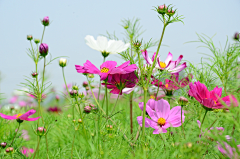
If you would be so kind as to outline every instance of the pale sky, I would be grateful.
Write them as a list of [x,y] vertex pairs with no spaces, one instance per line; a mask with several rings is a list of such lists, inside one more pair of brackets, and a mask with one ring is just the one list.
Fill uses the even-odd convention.
[[[82,65],[88,59],[98,67],[102,62],[102,58],[100,53],[92,49],[85,44],[84,37],[87,35],[92,35],[96,38],[99,34],[105,34],[107,30],[111,33],[115,32],[119,39],[122,39],[124,30],[121,26],[121,20],[135,17],[140,18],[140,22],[146,32],[140,37],[147,42],[150,38],[159,39],[161,35],[162,27],[161,21],[158,18],[156,12],[152,10],[154,6],[165,4],[173,4],[178,10],[178,14],[184,16],[184,25],[181,23],[174,23],[167,27],[162,43],[170,47],[162,47],[160,51],[160,55],[165,58],[168,52],[172,52],[174,60],[180,55],[184,55],[184,59],[198,64],[202,55],[198,52],[211,53],[207,50],[202,48],[197,48],[201,43],[193,43],[183,44],[189,41],[197,40],[197,33],[203,33],[209,36],[216,34],[214,41],[218,47],[220,42],[224,44],[228,36],[232,44],[233,42],[232,37],[235,32],[240,30],[240,23],[239,19],[240,11],[240,0],[234,0],[229,1],[223,0],[160,0],[80,0],[73,0],[69,1],[63,0],[43,0],[39,1],[27,0],[0,0],[0,17],[1,21],[0,30],[0,71],[3,76],[3,79],[0,84],[0,93],[4,93],[8,99],[14,89],[20,89],[19,83],[24,82],[24,76],[29,76],[35,68],[34,64],[26,53],[26,49],[30,47],[29,41],[26,40],[26,35],[31,34],[35,38],[41,38],[43,27],[40,21],[44,16],[49,16],[51,24],[46,30],[43,42],[49,44],[49,50],[53,57],[62,56],[68,56],[68,65],[66,68],[66,79],[68,83],[75,82],[79,85],[85,80],[82,75],[77,73],[74,64]],[[61,69],[58,65],[58,60],[47,67],[47,72],[50,76],[50,80],[57,89],[61,90],[63,83]],[[107,60],[116,60],[119,65],[124,61],[116,55],[110,55]],[[157,51],[155,46],[151,51]]]

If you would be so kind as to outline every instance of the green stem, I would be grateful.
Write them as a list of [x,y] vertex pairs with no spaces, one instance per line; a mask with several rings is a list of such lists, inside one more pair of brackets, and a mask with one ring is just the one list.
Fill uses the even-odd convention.
[[130,94],[130,131],[132,136],[133,132],[133,113],[132,109],[133,105],[133,92],[134,94],[133,90]]
[[201,123],[200,130],[201,130],[204,120],[208,111],[207,108],[204,115],[204,116]]
[[148,89],[144,88],[144,103],[143,112],[142,127],[142,140],[145,141],[145,124],[146,110],[147,96],[147,90]]
[[[100,78],[99,85],[98,98],[98,103],[99,101],[100,94],[101,88],[101,80]],[[104,63],[106,58],[107,57],[104,57],[103,62]]]
[[45,25],[44,27],[42,37],[40,43],[41,44],[42,43],[45,31]]
[[107,93],[108,95],[107,86],[107,81],[105,81],[105,90],[106,104],[106,114],[108,120],[108,97]]
[[41,140],[41,136],[37,145],[37,147],[34,154],[33,159],[35,158],[36,154],[37,150],[38,152],[40,142]]
[[77,130],[75,130],[72,144],[71,154],[71,158],[73,158],[73,152],[74,142]]
[[14,137],[9,147],[11,147],[18,132],[20,127],[20,122],[17,129],[17,132],[16,132]]
[[182,114],[183,106],[181,106],[181,120],[182,132],[184,136],[185,139],[184,127],[183,126]]
[[[119,93],[116,101],[113,109],[111,113],[110,112],[110,117],[111,117],[116,107],[119,97],[120,93]],[[121,92],[121,91],[120,90],[120,92]]]

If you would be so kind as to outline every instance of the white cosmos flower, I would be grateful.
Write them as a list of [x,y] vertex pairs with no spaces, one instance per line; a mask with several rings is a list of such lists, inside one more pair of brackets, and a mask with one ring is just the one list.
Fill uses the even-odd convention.
[[87,45],[93,49],[99,51],[103,53],[112,54],[116,54],[125,51],[130,45],[130,43],[125,44],[123,41],[119,40],[118,41],[114,40],[109,40],[106,37],[102,36],[98,36],[96,41],[93,36],[88,35],[85,37],[86,43]]

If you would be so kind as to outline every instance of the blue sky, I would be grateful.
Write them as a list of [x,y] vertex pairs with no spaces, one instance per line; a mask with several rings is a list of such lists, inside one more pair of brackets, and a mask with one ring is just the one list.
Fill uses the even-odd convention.
[[[44,16],[49,16],[51,24],[46,30],[43,42],[49,44],[49,50],[53,57],[62,56],[68,56],[69,63],[66,69],[66,78],[68,82],[75,82],[80,85],[85,80],[82,75],[77,73],[74,66],[76,64],[82,65],[88,59],[97,66],[101,64],[102,58],[100,53],[90,48],[85,44],[84,37],[87,35],[92,35],[96,38],[99,34],[105,34],[107,31],[111,33],[115,32],[119,39],[122,39],[124,30],[121,26],[121,20],[135,17],[140,18],[140,22],[146,32],[140,37],[147,41],[151,38],[156,39],[160,39],[162,27],[161,21],[157,18],[157,13],[152,10],[154,6],[165,4],[173,4],[178,10],[179,15],[185,16],[184,25],[180,23],[171,24],[166,30],[163,40],[163,44],[168,45],[168,47],[161,47],[160,54],[164,59],[169,51],[172,53],[175,60],[181,53],[184,57],[184,59],[195,63],[199,63],[202,56],[199,52],[210,53],[207,49],[197,48],[201,43],[193,43],[183,44],[189,41],[197,40],[197,33],[203,33],[209,36],[216,34],[214,41],[218,47],[220,43],[224,44],[228,36],[231,42],[233,42],[232,37],[235,32],[240,30],[240,23],[239,19],[240,11],[240,0],[234,0],[229,1],[223,0],[181,0],[169,0],[165,1],[159,0],[87,0],[89,1],[77,0],[66,1],[64,0],[43,0],[39,1],[25,0],[0,0],[0,17],[1,21],[0,30],[0,69],[3,79],[0,85],[0,92],[5,93],[7,97],[10,97],[12,90],[21,88],[19,84],[24,81],[24,76],[29,76],[34,69],[34,64],[26,54],[26,50],[30,45],[26,38],[27,34],[32,34],[34,38],[41,38],[43,27],[40,21]],[[63,83],[61,69],[58,65],[58,61],[55,61],[47,67],[47,72],[53,84],[57,89],[61,90]],[[110,55],[107,60],[116,60],[120,65],[123,61],[118,55]],[[153,52],[157,48],[152,48]]]

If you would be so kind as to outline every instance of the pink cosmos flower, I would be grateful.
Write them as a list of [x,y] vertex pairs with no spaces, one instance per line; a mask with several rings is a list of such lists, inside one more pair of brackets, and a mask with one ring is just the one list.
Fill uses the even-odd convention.
[[[180,72],[187,67],[185,62],[182,64],[178,66],[178,65],[183,57],[183,55],[180,55],[178,59],[176,61],[172,61],[173,56],[171,56],[173,55],[169,52],[167,57],[164,63],[160,60],[160,56],[158,55],[155,68],[161,70],[166,70],[170,72],[171,73],[178,73]],[[142,50],[142,54],[147,63],[147,64],[152,65],[155,57],[156,55],[156,54],[155,52],[151,60],[149,56],[148,55],[147,50]]]
[[100,75],[101,80],[105,80],[108,76],[110,74],[124,74],[132,72],[132,70],[136,67],[136,69],[137,69],[136,65],[134,64],[129,66],[127,65],[131,62],[128,61],[118,67],[116,67],[117,63],[114,61],[107,61],[103,63],[100,67],[100,70],[94,65],[89,61],[87,60],[85,64],[84,62],[84,66],[75,65],[75,67],[78,73],[87,73],[96,74]]
[[60,108],[56,106],[54,107],[50,107],[46,110],[49,112],[56,113],[58,113],[62,111],[61,108]]
[[20,113],[12,116],[7,115],[0,113],[0,116],[5,119],[10,120],[15,120],[15,119],[19,120],[34,121],[39,119],[41,117],[31,118],[27,118],[32,115],[37,111],[33,109],[32,109],[27,112],[23,114]]
[[[218,147],[219,151],[226,157],[233,159],[239,159],[240,157],[236,151],[236,149],[232,147],[225,142],[224,141],[224,145],[219,144]],[[240,153],[240,145],[237,145],[238,149],[237,151],[239,151]]]
[[[138,78],[135,74],[134,72],[130,72],[132,73],[123,74],[119,74],[109,75],[107,87],[109,89],[113,89],[110,92],[110,93],[122,95],[122,90],[125,88],[133,88],[136,84],[138,82]],[[105,83],[102,83],[102,85],[105,85]]]
[[238,106],[238,102],[236,98],[232,95],[231,95],[221,98],[222,92],[222,88],[218,88],[218,86],[216,86],[210,93],[206,86],[198,81],[199,82],[194,82],[194,84],[191,82],[189,85],[190,89],[188,93],[188,94],[196,99],[199,103],[208,108],[213,109],[220,109],[225,108],[224,105],[223,106],[221,102],[223,102],[230,107],[232,103],[233,105],[234,106]]
[[[213,127],[212,126],[208,132],[210,133],[212,129],[213,131],[214,129],[218,130],[218,134],[221,135],[223,134],[221,133],[225,130],[224,129],[223,127],[214,127],[216,128]],[[200,129],[201,127],[201,123],[198,119],[197,122]],[[201,133],[199,137],[203,136],[204,134],[204,133],[201,128]],[[207,130],[207,129],[206,128],[206,130]],[[209,138],[209,137],[208,136],[208,138]]]
[[15,96],[11,97],[11,98],[9,102],[11,104],[15,103],[17,101],[18,97],[19,96]]
[[19,104],[20,107],[26,107],[27,105],[28,104],[24,101],[20,101]]
[[177,90],[186,86],[190,83],[190,78],[194,77],[192,75],[192,74],[189,75],[185,77],[179,81],[179,73],[175,73],[177,74],[172,74],[171,78],[165,80],[165,84],[164,84],[160,81],[157,79],[156,80],[153,76],[153,81],[151,83],[158,87],[162,88],[165,92],[166,94],[170,94],[172,95],[174,90]]
[[[27,93],[27,96],[37,99],[37,95],[33,93],[29,92],[31,93]],[[41,99],[45,99],[47,97],[46,94],[44,94],[43,92],[42,97]]]
[[32,156],[30,155],[34,153],[34,149],[26,148],[27,147],[22,147],[22,151],[21,149],[22,154],[23,154],[27,157]]
[[[169,127],[177,127],[181,126],[181,106],[177,106],[173,108],[170,111],[170,106],[168,102],[166,100],[162,99],[158,101],[155,101],[150,99],[147,103],[146,110],[151,119],[147,118],[145,118],[145,127],[151,127],[155,129],[153,132],[153,134],[165,133],[168,131],[166,129]],[[142,116],[138,116],[137,119],[139,125],[142,126],[142,121],[143,117]],[[183,110],[182,115],[183,123],[185,118],[184,114],[184,111]]]

